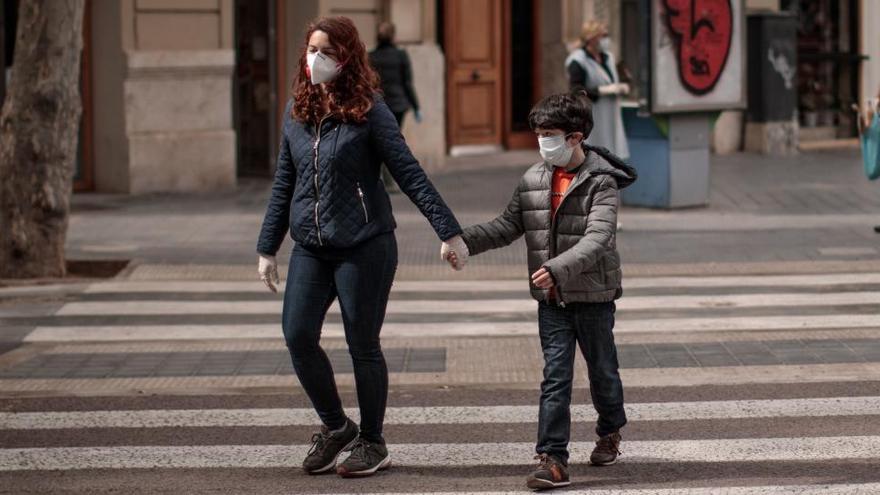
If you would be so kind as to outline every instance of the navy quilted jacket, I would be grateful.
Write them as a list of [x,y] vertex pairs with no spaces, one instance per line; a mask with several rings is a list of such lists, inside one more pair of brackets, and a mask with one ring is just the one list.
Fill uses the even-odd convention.
[[278,250],[288,229],[295,242],[307,247],[347,248],[355,246],[375,236],[392,231],[396,228],[390,200],[380,177],[380,165],[384,162],[399,186],[428,220],[440,239],[445,240],[460,234],[462,230],[454,216],[411,153],[390,110],[381,99],[377,99],[363,124],[344,123],[331,116],[322,120],[318,134],[314,125],[300,122],[290,117],[292,101],[287,104],[279,153],[271,195],[257,246],[257,253],[273,256]]

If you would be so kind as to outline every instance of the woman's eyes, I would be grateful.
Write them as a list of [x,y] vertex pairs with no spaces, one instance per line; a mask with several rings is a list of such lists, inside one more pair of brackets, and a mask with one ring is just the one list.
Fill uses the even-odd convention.
[[310,47],[306,50],[308,54],[314,54],[319,52],[326,56],[331,58],[336,59],[336,52],[331,50],[320,50],[316,48]]

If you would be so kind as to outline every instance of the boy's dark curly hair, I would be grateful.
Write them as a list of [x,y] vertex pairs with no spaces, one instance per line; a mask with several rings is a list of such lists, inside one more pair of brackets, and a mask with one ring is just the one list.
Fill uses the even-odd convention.
[[529,124],[532,130],[539,128],[544,129],[561,129],[567,134],[575,132],[582,132],[585,138],[590,134],[593,128],[592,103],[585,90],[579,90],[574,92],[554,94],[546,97],[537,103],[531,110],[528,118]]

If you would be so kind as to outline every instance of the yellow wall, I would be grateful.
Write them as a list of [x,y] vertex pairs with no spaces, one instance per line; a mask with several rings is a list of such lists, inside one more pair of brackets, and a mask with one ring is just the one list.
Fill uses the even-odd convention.
[[233,41],[233,0],[126,0],[131,22],[130,48],[141,51],[164,50],[196,50],[231,49]]

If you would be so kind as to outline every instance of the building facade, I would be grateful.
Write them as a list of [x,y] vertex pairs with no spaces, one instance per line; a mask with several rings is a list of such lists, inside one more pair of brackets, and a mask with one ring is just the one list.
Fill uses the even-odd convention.
[[[563,65],[567,52],[575,46],[582,22],[594,17],[607,22],[617,57],[637,76],[639,47],[635,36],[625,35],[638,29],[639,0],[87,0],[82,85],[84,110],[77,190],[139,194],[156,191],[215,191],[233,187],[241,176],[272,176],[277,149],[279,122],[303,48],[307,21],[322,15],[346,15],[354,20],[368,49],[375,45],[376,25],[385,19],[396,23],[398,43],[409,52],[424,119],[419,125],[409,118],[403,128],[408,142],[427,170],[446,169],[448,155],[536,146],[525,122],[530,106],[544,95],[568,88]],[[846,6],[829,8],[838,27],[833,35],[849,41],[846,57],[850,68],[836,104],[875,95],[880,87],[880,30],[880,5],[874,0],[821,1],[817,3]],[[742,148],[743,136],[742,112],[725,112],[715,124],[715,149],[720,152]],[[747,9],[783,10],[798,0],[745,0]],[[829,119],[835,138],[852,134],[841,111]],[[10,29],[8,15],[3,20],[7,34]]]
[[424,118],[422,124],[406,123],[404,131],[413,150],[428,170],[443,169],[449,153],[533,146],[525,122],[529,107],[544,93],[564,88],[562,65],[566,50],[562,34],[565,14],[576,2],[525,0],[446,0],[90,0],[86,17],[83,92],[85,107],[82,157],[77,170],[77,189],[138,194],[155,191],[207,191],[233,187],[239,176],[270,176],[277,148],[279,122],[303,48],[305,28],[309,20],[322,15],[344,15],[354,19],[368,48],[374,46],[377,23],[387,19],[398,25],[398,42],[409,51]]

